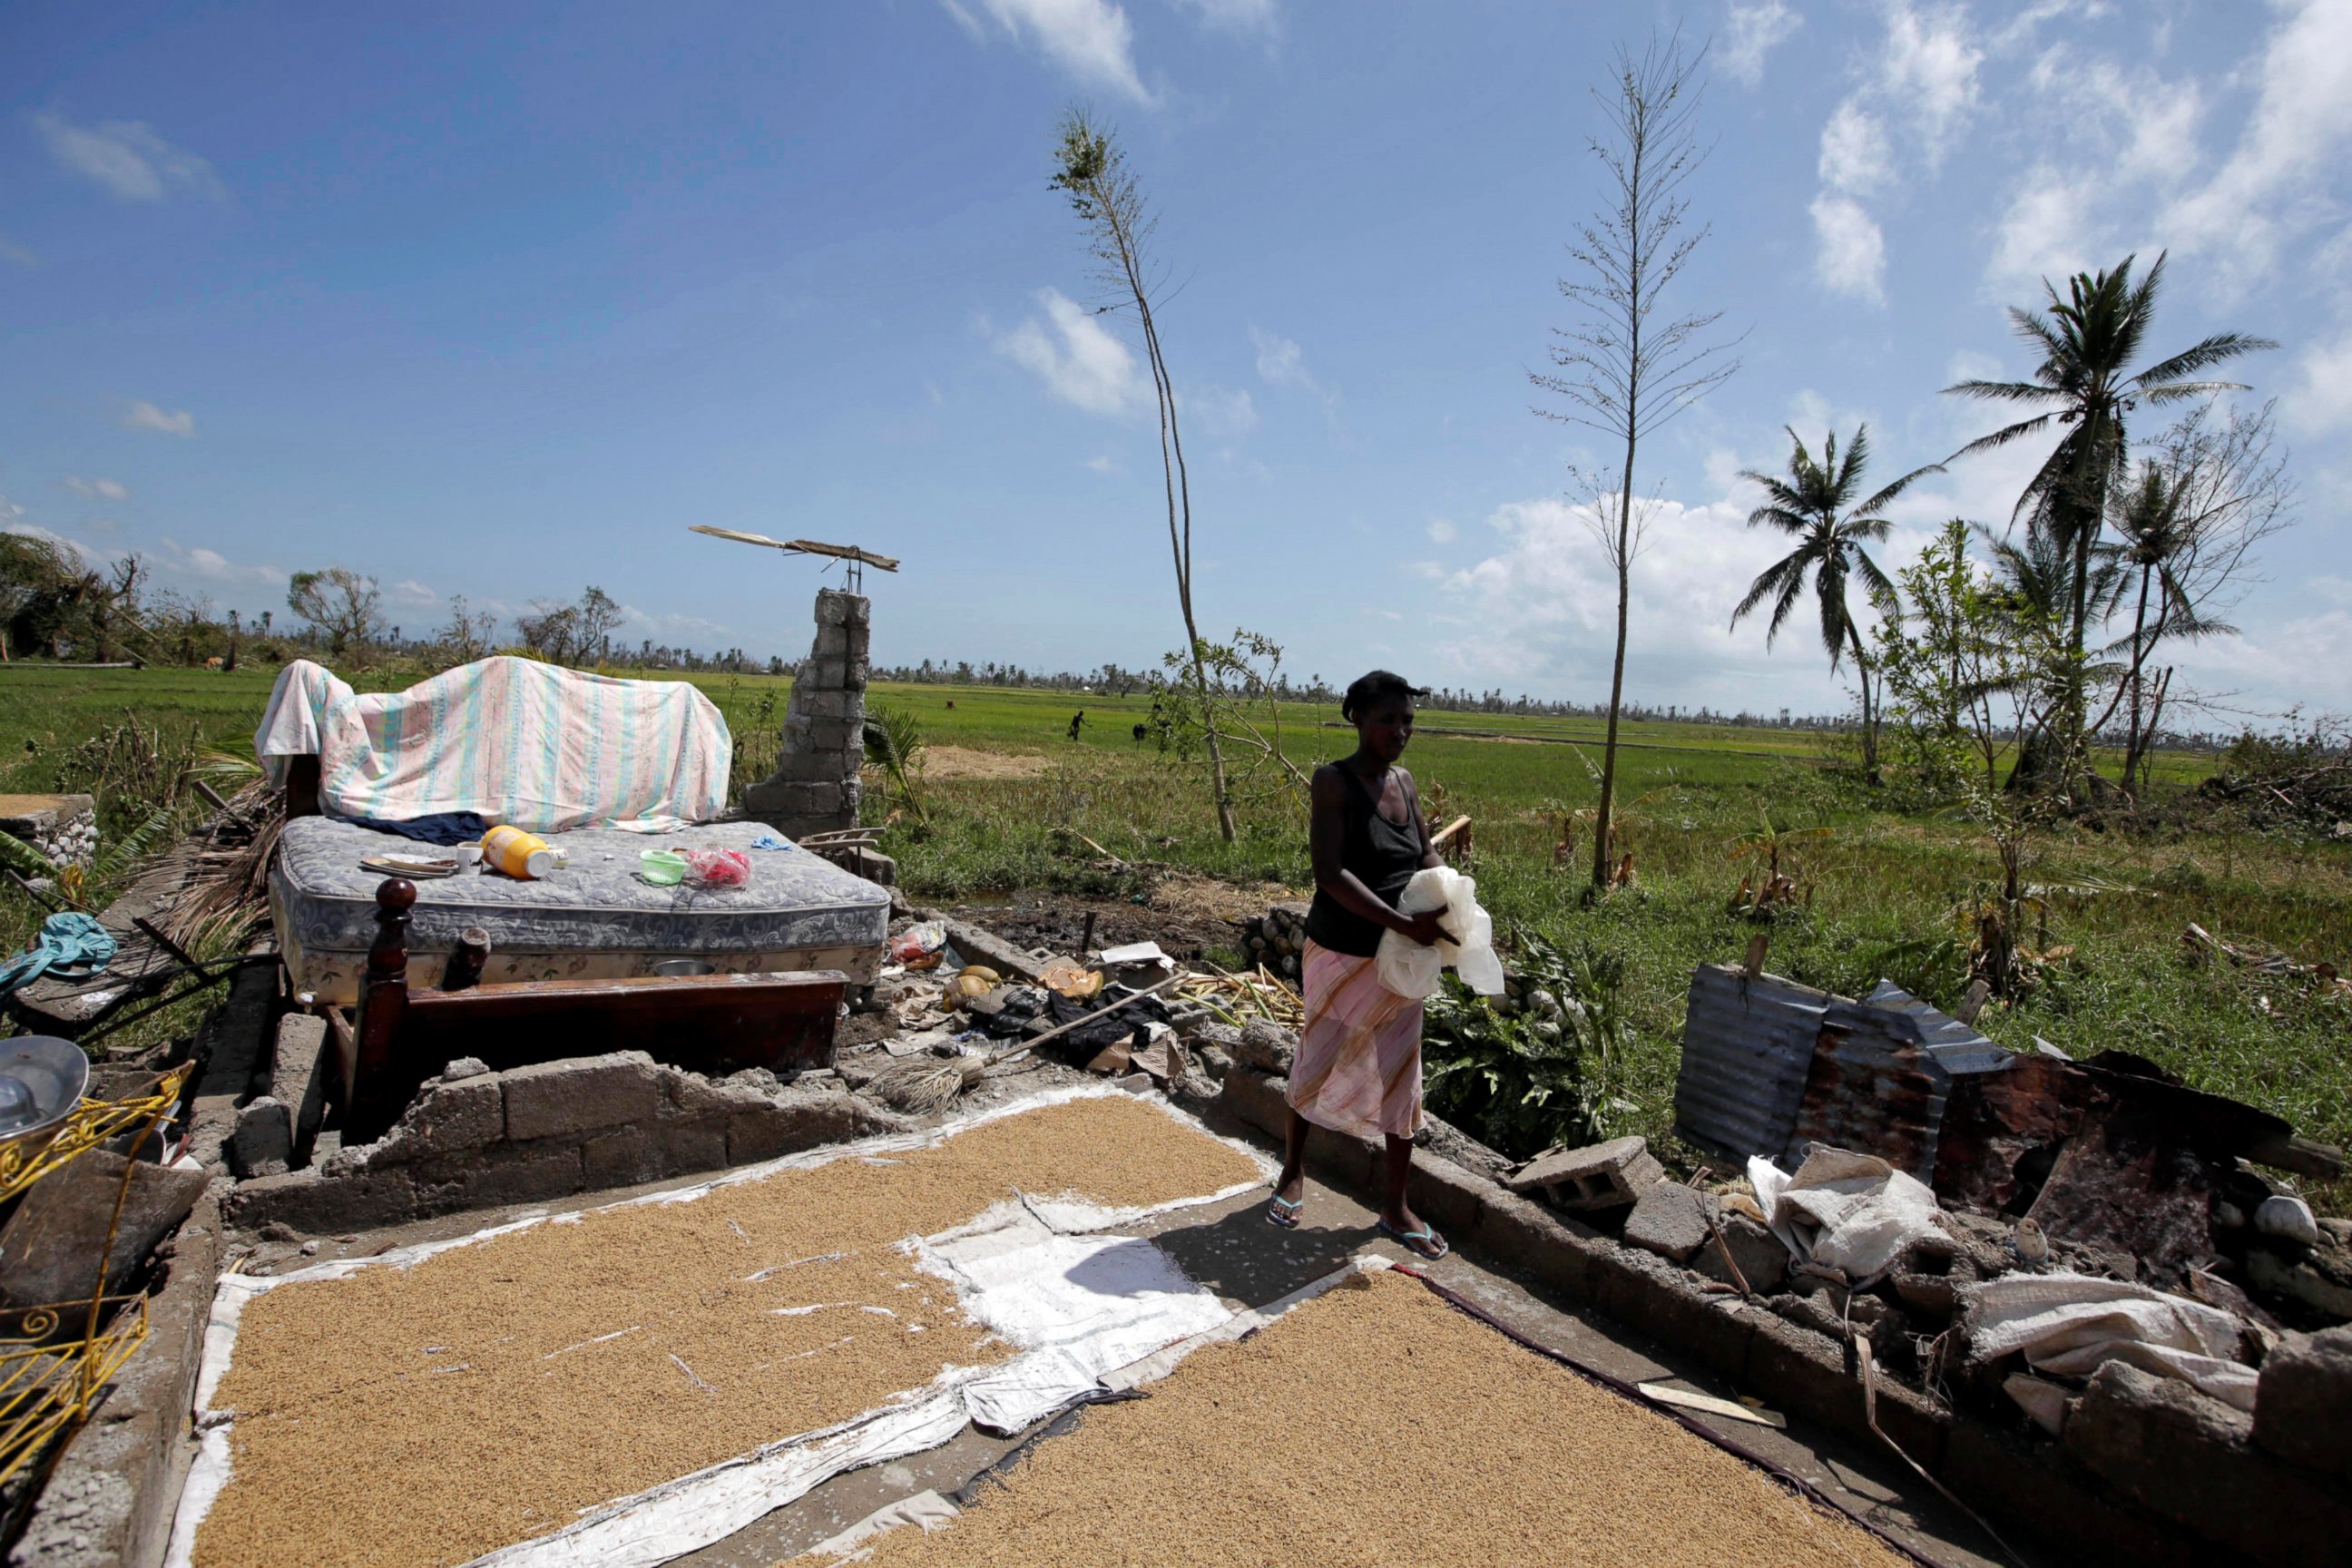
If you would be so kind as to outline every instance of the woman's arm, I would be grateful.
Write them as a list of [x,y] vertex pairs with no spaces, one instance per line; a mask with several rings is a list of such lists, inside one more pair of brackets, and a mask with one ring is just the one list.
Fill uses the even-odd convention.
[[1433,913],[1408,916],[1381,900],[1358,876],[1341,864],[1346,826],[1347,787],[1333,763],[1318,770],[1311,782],[1310,854],[1317,888],[1346,910],[1387,930],[1395,931],[1423,945],[1431,945],[1444,934]]
[[1423,851],[1420,866],[1423,869],[1434,868],[1444,864],[1443,858],[1434,847],[1427,822],[1423,813],[1417,792],[1417,786],[1409,772],[1400,768],[1399,773]]

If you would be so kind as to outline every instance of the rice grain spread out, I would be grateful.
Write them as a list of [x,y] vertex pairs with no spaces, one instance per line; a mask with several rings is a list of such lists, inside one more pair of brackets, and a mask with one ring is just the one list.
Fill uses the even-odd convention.
[[369,1267],[341,1279],[288,1283],[250,1300],[215,1407],[234,1408],[232,1477],[196,1532],[194,1568],[398,1568],[452,1563],[563,1527],[586,1510],[877,1406],[958,1365],[992,1365],[1013,1352],[962,1315],[950,1285],[919,1270],[899,1242],[960,1226],[1017,1192],[1123,1208],[1207,1194],[1258,1175],[1245,1156],[1154,1109],[1121,1097],[1083,1099],[998,1119],[914,1152],[837,1161],[719,1188],[691,1202],[641,1204],[582,1214],[436,1254],[411,1268]]
[[1090,1407],[1074,1431],[1040,1441],[1001,1486],[934,1533],[902,1525],[875,1541],[870,1568],[988,1564],[992,1568],[1125,1568],[1173,1563],[1191,1568],[1423,1568],[1427,1564],[1575,1563],[1578,1568],[1906,1568],[1906,1560],[1876,1537],[1660,1415],[1539,1356],[1452,1308],[1417,1281],[1385,1270],[1360,1278],[1297,1309],[1247,1341],[1196,1351],[1142,1400]]

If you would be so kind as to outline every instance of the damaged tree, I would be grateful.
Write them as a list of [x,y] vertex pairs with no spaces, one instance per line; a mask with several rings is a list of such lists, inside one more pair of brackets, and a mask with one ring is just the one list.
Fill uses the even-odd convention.
[[1177,401],[1158,332],[1152,297],[1161,284],[1145,252],[1157,223],[1113,133],[1082,107],[1067,110],[1061,123],[1051,187],[1066,194],[1087,232],[1092,256],[1098,265],[1097,280],[1116,296],[1102,310],[1132,310],[1137,318],[1154,388],[1159,420],[1170,540],[1195,700],[1199,705],[1219,829],[1224,842],[1234,842],[1236,835],[1219,731],[1192,599],[1192,522],[1187,476],[1179,427]]
[[1606,132],[1587,141],[1604,173],[1602,203],[1567,247],[1579,275],[1560,279],[1558,288],[1585,319],[1578,327],[1556,330],[1550,357],[1559,373],[1530,374],[1536,386],[1567,400],[1569,408],[1538,413],[1596,430],[1624,449],[1615,468],[1591,479],[1591,521],[1617,582],[1616,633],[1591,872],[1596,892],[1612,886],[1611,828],[1630,605],[1630,569],[1643,542],[1633,488],[1639,439],[1667,423],[1738,370],[1738,361],[1716,358],[1729,344],[1700,342],[1720,311],[1653,322],[1663,296],[1709,229],[1685,230],[1688,203],[1680,191],[1706,156],[1692,130],[1699,101],[1698,57],[1685,57],[1678,36],[1652,42],[1638,59],[1620,46],[1608,91],[1596,91]]

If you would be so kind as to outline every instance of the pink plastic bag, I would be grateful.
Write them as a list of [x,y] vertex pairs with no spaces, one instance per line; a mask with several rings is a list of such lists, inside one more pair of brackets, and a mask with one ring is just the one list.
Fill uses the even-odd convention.
[[740,850],[680,850],[687,863],[687,880],[695,886],[709,889],[740,888],[748,884],[751,866],[750,858]]

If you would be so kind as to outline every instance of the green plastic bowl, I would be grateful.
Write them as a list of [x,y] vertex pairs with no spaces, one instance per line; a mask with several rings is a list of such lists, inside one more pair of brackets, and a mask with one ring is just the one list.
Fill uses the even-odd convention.
[[658,886],[677,885],[682,881],[687,870],[687,862],[681,855],[667,850],[647,850],[641,854],[641,874],[648,883]]

